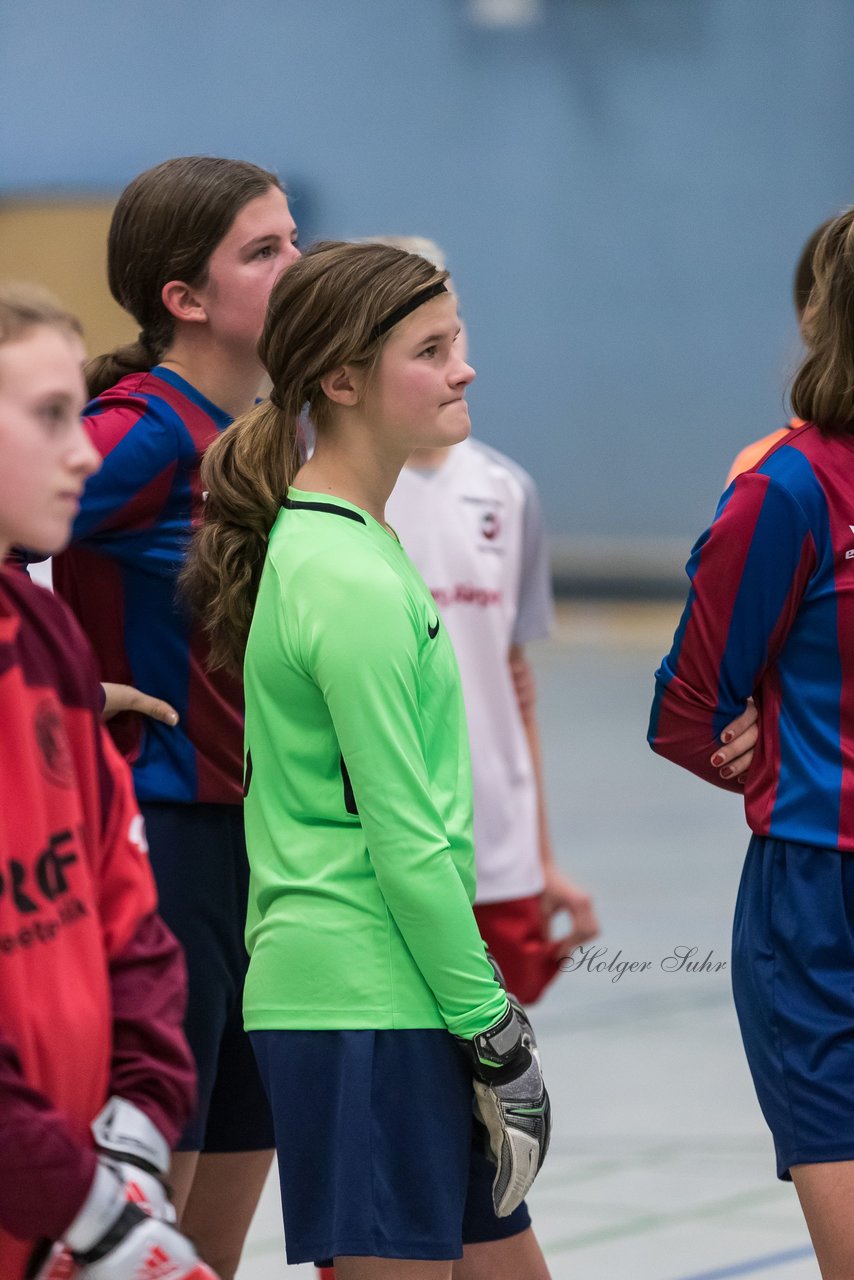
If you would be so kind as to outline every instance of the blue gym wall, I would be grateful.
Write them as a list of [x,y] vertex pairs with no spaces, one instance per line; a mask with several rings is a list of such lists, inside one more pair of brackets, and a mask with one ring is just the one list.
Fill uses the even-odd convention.
[[849,0],[543,0],[543,20],[529,31],[486,30],[472,26],[462,0],[153,0],[143,5],[99,0],[0,0],[0,195],[53,189],[115,192],[140,169],[176,153],[205,152],[247,157],[278,169],[298,195],[295,211],[314,235],[357,236],[380,232],[427,233],[445,245],[462,297],[479,378],[471,393],[476,432],[526,463],[539,482],[552,534],[614,538],[627,546],[670,538],[687,541],[708,519],[735,448],[784,420],[784,386],[799,352],[789,292],[791,271],[802,243],[816,223],[854,198],[854,4]]

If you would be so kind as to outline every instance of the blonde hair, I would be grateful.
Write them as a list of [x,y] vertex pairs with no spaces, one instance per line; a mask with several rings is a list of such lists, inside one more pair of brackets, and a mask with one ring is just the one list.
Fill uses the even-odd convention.
[[181,579],[185,595],[203,620],[209,636],[212,665],[240,672],[271,527],[302,459],[300,455],[300,417],[306,406],[314,428],[322,431],[331,410],[320,383],[326,374],[344,365],[361,367],[373,374],[387,335],[375,333],[378,326],[425,288],[441,285],[448,276],[424,258],[394,247],[333,241],[318,243],[280,277],[271,294],[259,353],[273,384],[270,399],[236,420],[206,451],[201,468],[202,486],[208,495],[203,523],[195,536]]
[[0,345],[18,340],[33,328],[43,326],[57,329],[67,335],[82,337],[83,331],[80,321],[63,307],[49,290],[34,284],[8,282],[0,284]]
[[808,306],[803,319],[803,329],[808,353],[793,381],[791,396],[792,409],[799,417],[815,423],[827,434],[843,434],[854,432],[854,208],[829,221],[815,248],[812,263],[815,282],[809,295]]

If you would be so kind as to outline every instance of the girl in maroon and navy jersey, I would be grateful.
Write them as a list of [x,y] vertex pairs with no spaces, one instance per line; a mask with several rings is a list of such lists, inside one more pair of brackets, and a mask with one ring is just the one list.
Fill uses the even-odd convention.
[[[211,1275],[198,1267],[194,1249],[163,1218],[173,1217],[160,1177],[168,1171],[169,1151],[191,1108],[194,1086],[193,1062],[181,1030],[186,977],[178,943],[156,913],[156,895],[129,773],[100,724],[102,697],[90,649],[64,605],[17,570],[0,571],[0,960],[0,1276],[16,1280],[41,1267],[53,1241],[65,1242],[78,1256],[69,1274],[123,1280],[157,1251],[173,1259],[176,1277]],[[76,322],[38,293],[0,289],[0,561],[15,542],[50,554],[65,545],[85,480],[98,467],[98,457],[79,423],[83,402],[82,347]],[[143,1195],[154,1218],[128,1202]]]
[[109,723],[114,739],[131,764],[136,794],[144,815],[162,915],[186,949],[189,978],[187,1034],[199,1071],[199,1105],[180,1138],[172,1176],[182,1223],[225,1280],[231,1280],[272,1157],[273,1137],[269,1110],[242,1020],[241,1002],[246,959],[243,937],[248,876],[242,822],[243,706],[241,681],[209,669],[205,632],[176,599],[177,576],[204,505],[198,470],[206,446],[255,401],[264,373],[256,350],[274,280],[300,255],[286,197],[275,175],[247,163],[209,157],[186,157],[169,160],[135,178],[118,200],[109,233],[108,270],[112,295],[140,324],[139,340],[87,365],[90,400],[83,422],[103,464],[86,486],[68,550],[54,562],[54,586],[71,606],[95,650],[101,680],[137,687],[176,708],[178,725],[121,715]]
[[727,488],[710,529],[696,542],[688,568],[692,588],[671,650],[659,669],[648,738],[654,750],[715,783],[713,749],[719,728],[753,696],[759,711],[760,734],[744,786],[747,823],[753,832],[740,884],[733,934],[733,988],[741,1032],[760,1105],[774,1137],[778,1177],[794,1180],[824,1279],[845,1280],[854,1274],[854,1087],[854,641],[854,210],[828,223],[813,254],[815,281],[804,319],[807,354],[792,386],[792,409],[803,421]]

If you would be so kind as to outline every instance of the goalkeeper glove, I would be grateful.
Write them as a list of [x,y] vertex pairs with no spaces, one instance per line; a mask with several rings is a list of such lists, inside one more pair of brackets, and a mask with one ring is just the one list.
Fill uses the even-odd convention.
[[151,1217],[129,1197],[126,1188],[112,1164],[100,1157],[88,1196],[80,1211],[37,1275],[37,1280],[137,1280],[141,1277],[154,1277],[158,1280],[217,1280],[216,1274],[200,1260],[191,1242],[169,1223]]
[[125,1184],[127,1198],[138,1205],[147,1215],[169,1223],[177,1221],[166,1178],[170,1163],[170,1150],[165,1138],[147,1116],[134,1104],[118,1096],[112,1096],[90,1126],[97,1150],[116,1171]]
[[488,1132],[491,1156],[497,1166],[492,1192],[496,1216],[506,1217],[518,1207],[530,1189],[547,1153],[551,1126],[550,1102],[544,1083],[533,1029],[522,1007],[512,999],[505,1013],[492,1027],[469,1040],[459,1039],[471,1062],[475,1077],[474,1086],[477,1110]]

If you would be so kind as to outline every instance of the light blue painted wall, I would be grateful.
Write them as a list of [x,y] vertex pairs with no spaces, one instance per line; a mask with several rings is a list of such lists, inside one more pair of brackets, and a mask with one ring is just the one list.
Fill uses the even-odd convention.
[[742,442],[775,427],[783,419],[783,387],[798,350],[789,294],[790,273],[802,243],[817,222],[854,198],[854,4],[849,0],[545,0],[543,21],[528,32],[476,30],[461,0],[151,0],[143,6],[122,0],[0,0],[0,194],[45,187],[117,190],[140,169],[170,155],[197,151],[244,156],[275,167],[305,192],[303,211],[316,235],[425,232],[445,244],[461,292],[480,378],[471,393],[477,432],[526,463],[540,484],[550,529],[556,533],[691,537],[709,516],[730,457]]

